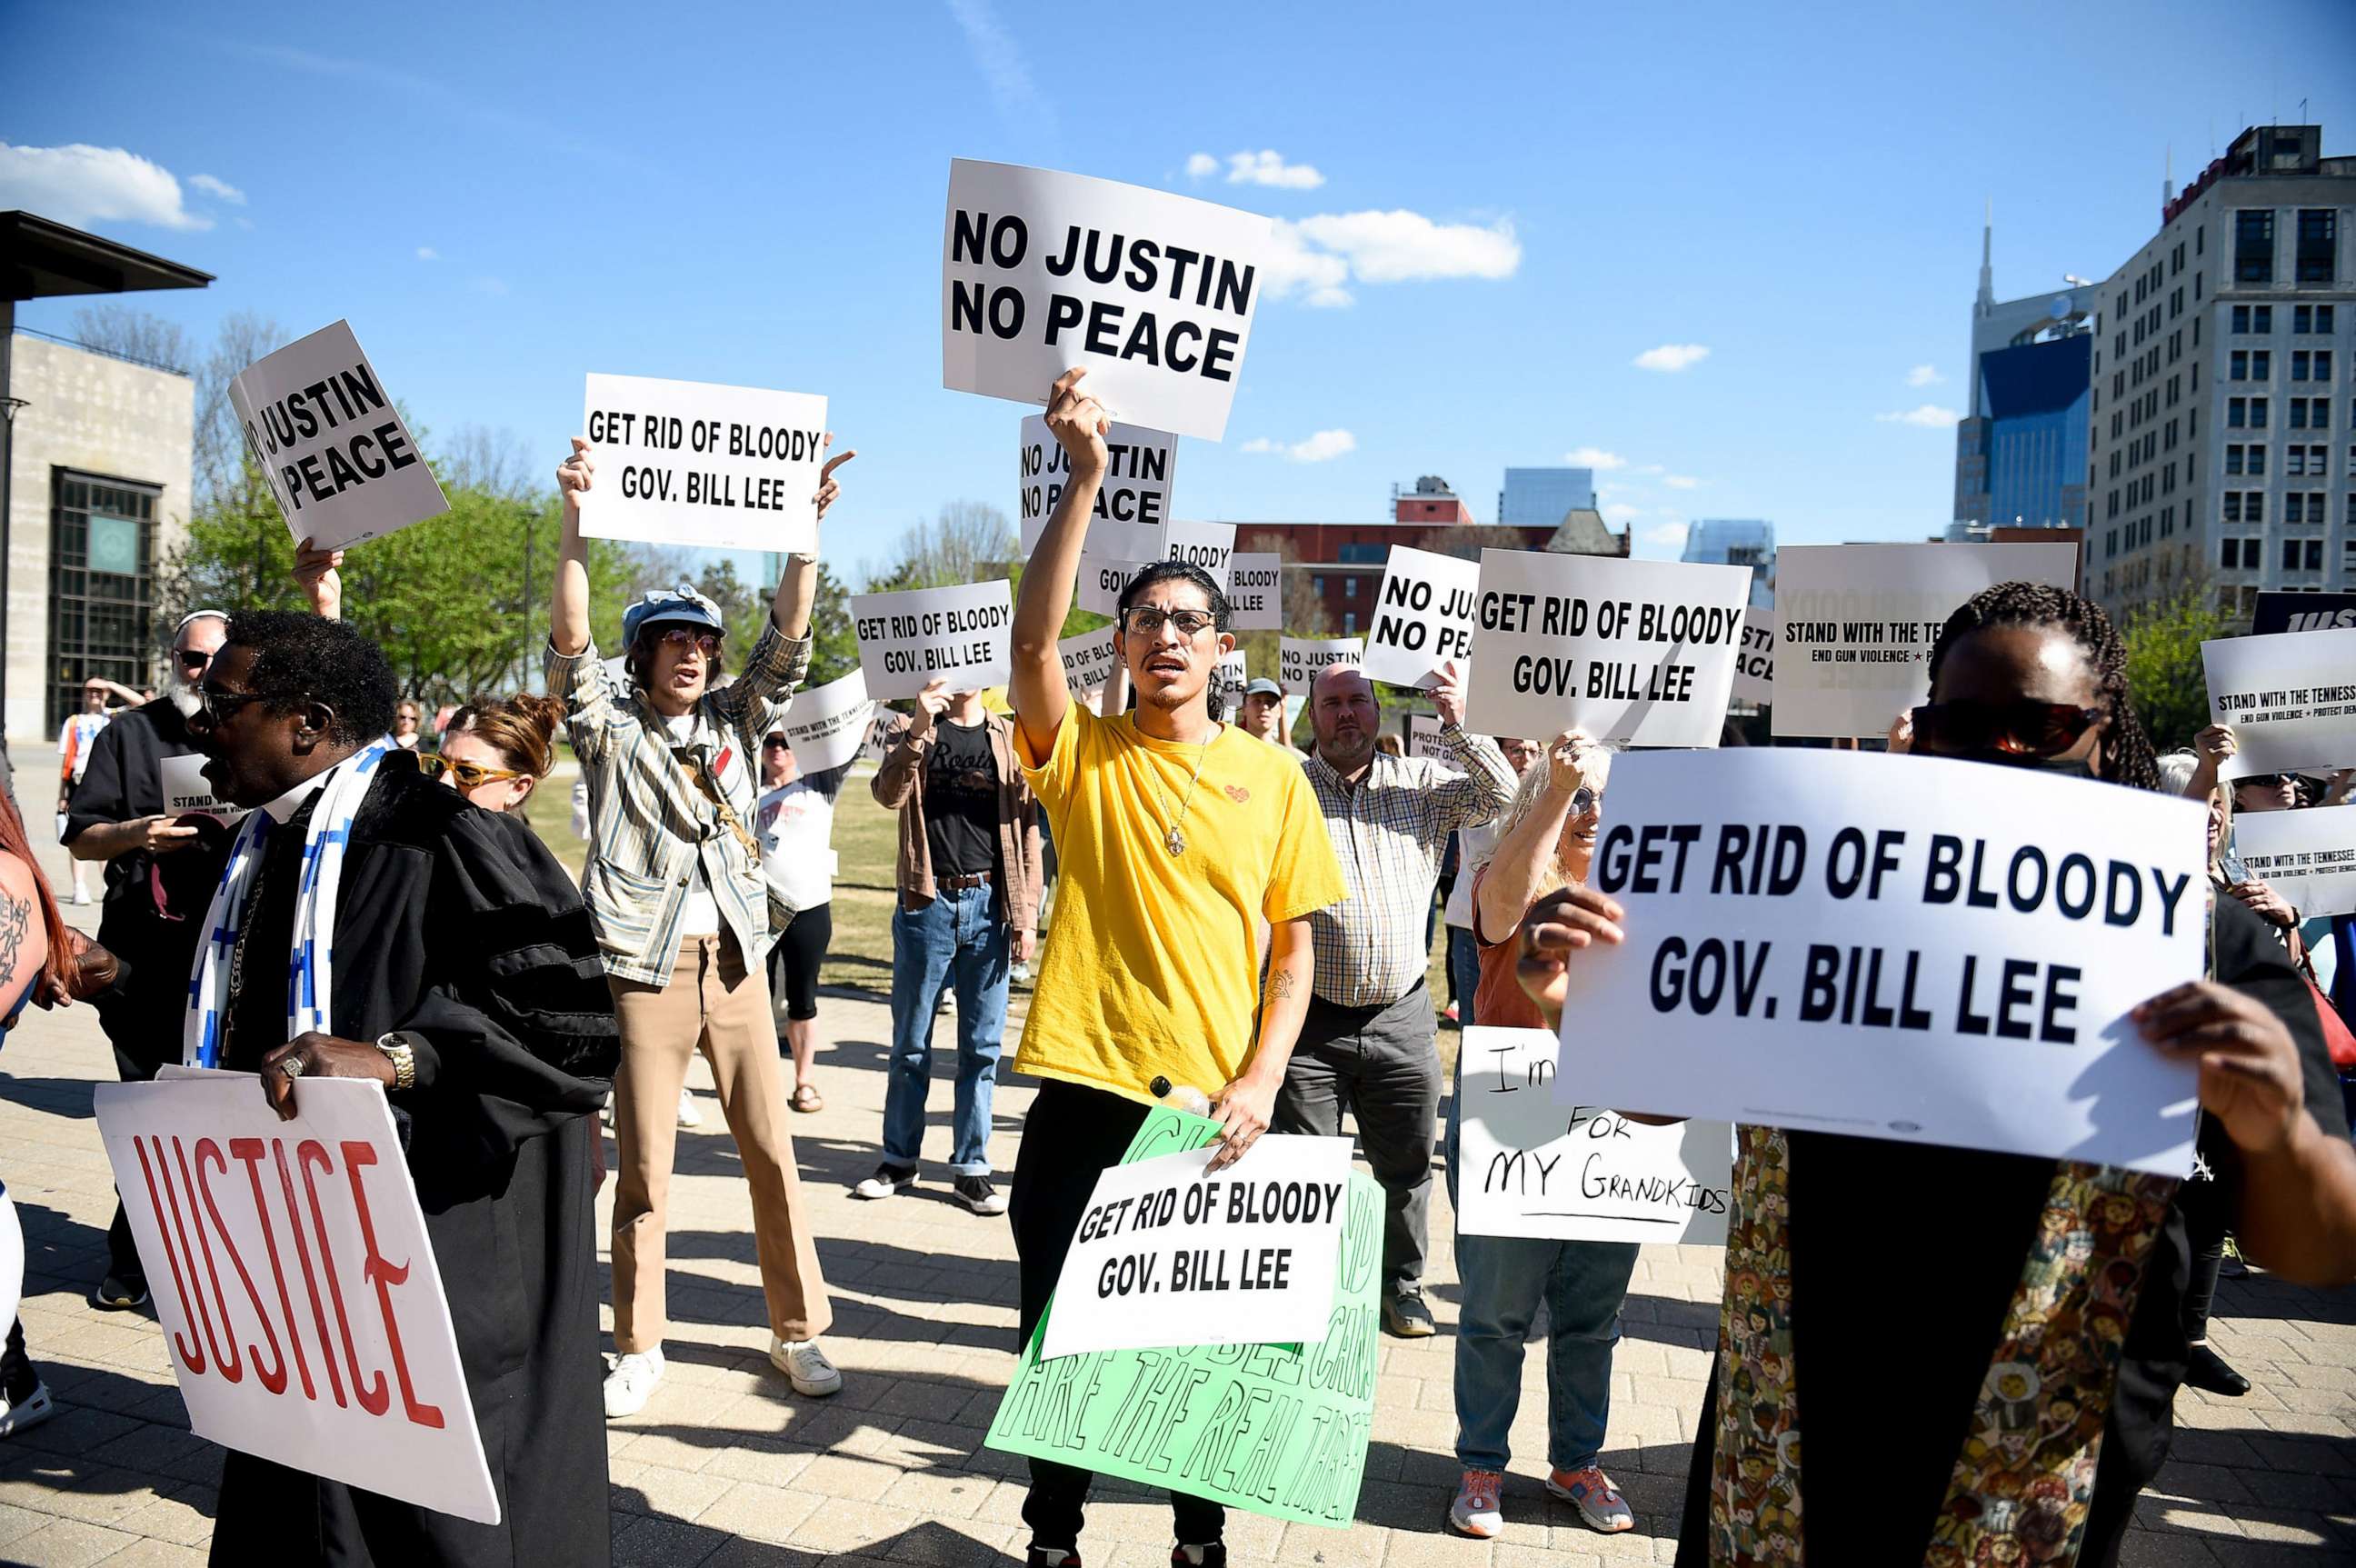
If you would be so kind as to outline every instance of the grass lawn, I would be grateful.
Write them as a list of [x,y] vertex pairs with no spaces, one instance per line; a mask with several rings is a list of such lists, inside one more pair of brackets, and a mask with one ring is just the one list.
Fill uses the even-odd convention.
[[[868,789],[873,769],[862,765],[848,779],[836,812],[833,841],[839,863],[833,897],[833,938],[821,975],[821,986],[862,992],[886,1002],[890,996],[896,815],[876,805]],[[537,789],[526,806],[526,819],[578,877],[585,860],[586,847],[570,830],[570,783]],[[1427,980],[1438,1005],[1447,1003],[1444,927],[1435,941]],[[1009,1038],[1016,1038],[1028,993],[1019,986],[1010,1004]],[[1443,1066],[1452,1066],[1458,1036],[1443,1023],[1439,1045]]]

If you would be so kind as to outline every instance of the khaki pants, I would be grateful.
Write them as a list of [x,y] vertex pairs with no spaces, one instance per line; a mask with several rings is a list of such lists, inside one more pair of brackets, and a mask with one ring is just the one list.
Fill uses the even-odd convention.
[[831,1311],[801,1195],[792,1143],[785,1129],[786,1101],[766,975],[758,966],[748,971],[726,937],[686,938],[666,987],[610,979],[619,1025],[622,1060],[616,1080],[617,1183],[611,1239],[616,1349],[627,1354],[659,1347],[665,1336],[667,1200],[677,1141],[676,1106],[693,1053],[700,1048],[712,1067],[723,1115],[737,1148],[750,1195],[757,1254],[771,1329],[781,1339],[814,1338],[831,1324]]

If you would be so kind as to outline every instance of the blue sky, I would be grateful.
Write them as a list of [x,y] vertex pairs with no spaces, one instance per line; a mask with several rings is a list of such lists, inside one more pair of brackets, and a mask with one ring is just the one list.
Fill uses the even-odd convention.
[[[2018,295],[2108,273],[2156,228],[2165,155],[2182,183],[2247,122],[2320,121],[2329,154],[2356,151],[2356,5],[2287,0],[2235,25],[2217,5],[1465,5],[1437,27],[1430,5],[1028,7],[988,0],[834,7],[412,5],[386,10],[10,1],[0,21],[0,208],[59,167],[26,149],[121,148],[169,177],[102,158],[70,186],[108,211],[57,214],[219,275],[208,291],[134,297],[208,341],[221,314],[257,309],[296,335],[348,316],[393,392],[427,427],[511,429],[544,470],[564,452],[591,370],[826,392],[839,442],[861,451],[827,534],[830,557],[881,562],[908,523],[961,498],[1014,510],[1016,406],[939,390],[938,266],[948,160],[958,156],[1028,163],[1197,193],[1284,219],[1321,274],[1260,307],[1226,444],[1185,443],[1175,500],[1181,517],[1339,521],[1380,519],[1391,482],[1441,474],[1489,520],[1504,467],[1604,453],[1609,499],[1648,555],[1672,555],[1687,518],[1768,517],[1784,542],[1923,538],[1950,518],[1954,438],[1985,197],[1995,202],[1997,291]],[[24,306],[24,325],[67,331],[70,302]]]

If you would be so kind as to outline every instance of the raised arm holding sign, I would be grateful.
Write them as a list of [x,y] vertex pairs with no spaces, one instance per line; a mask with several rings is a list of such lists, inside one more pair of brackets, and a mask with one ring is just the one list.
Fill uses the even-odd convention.
[[338,321],[262,359],[232,378],[228,393],[252,455],[296,542],[333,550],[439,515],[449,509],[445,496],[347,322]]

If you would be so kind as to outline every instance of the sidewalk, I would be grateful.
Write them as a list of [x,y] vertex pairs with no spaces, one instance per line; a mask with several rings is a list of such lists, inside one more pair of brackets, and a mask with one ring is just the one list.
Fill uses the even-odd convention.
[[[706,1125],[682,1136],[673,1204],[670,1372],[644,1412],[609,1428],[616,1561],[625,1564],[988,1563],[1020,1558],[1021,1462],[979,1446],[1012,1366],[1016,1281],[1008,1227],[954,1207],[937,1165],[913,1197],[860,1205],[846,1189],[874,1165],[889,1015],[879,1003],[829,996],[820,1008],[822,1112],[793,1122],[839,1322],[827,1342],[848,1383],[832,1401],[798,1400],[768,1365],[746,1203],[703,1064],[693,1069]],[[189,1434],[153,1318],[91,1311],[82,1294],[102,1271],[112,1194],[89,1091],[112,1067],[92,1014],[28,1015],[0,1055],[0,1165],[27,1232],[25,1324],[61,1413],[0,1448],[0,1562],[48,1565],[198,1564],[209,1538],[219,1453]],[[1327,1530],[1229,1513],[1236,1562],[1505,1568],[1673,1561],[1675,1522],[1715,1323],[1719,1254],[1708,1249],[1645,1248],[1628,1302],[1605,1464],[1638,1512],[1637,1533],[1598,1537],[1543,1494],[1544,1354],[1528,1359],[1503,1541],[1483,1544],[1447,1536],[1440,1523],[1454,1480],[1451,1338],[1458,1301],[1443,1186],[1433,1206],[1432,1303],[1443,1332],[1421,1344],[1385,1339],[1373,1444],[1355,1529]],[[2324,1295],[2258,1279],[2223,1286],[2214,1341],[2258,1386],[2239,1402],[2183,1395],[2176,1460],[2145,1504],[2127,1564],[2322,1564],[2356,1555],[2356,1292]],[[1167,1505],[1132,1488],[1106,1485],[1088,1518],[1088,1568],[1158,1568],[1169,1559]],[[1010,1170],[1031,1088],[1016,1079],[1001,1085],[991,1159]],[[927,1145],[946,1151],[948,1087],[936,1085]],[[96,907],[67,911],[94,929]]]

